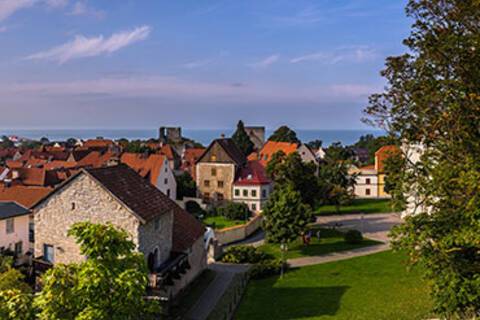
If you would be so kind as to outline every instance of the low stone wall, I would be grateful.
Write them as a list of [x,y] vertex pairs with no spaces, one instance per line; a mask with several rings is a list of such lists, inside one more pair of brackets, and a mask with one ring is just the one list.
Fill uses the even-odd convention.
[[249,277],[248,272],[240,273],[235,275],[232,280],[229,286],[220,299],[217,304],[208,317],[207,320],[229,320],[233,319],[236,311],[239,305],[244,294],[249,281]]
[[247,223],[243,225],[236,226],[223,229],[219,230],[215,230],[215,237],[217,240],[219,245],[223,245],[243,240],[248,237],[255,232],[260,228],[262,224],[263,218],[261,215],[256,216]]

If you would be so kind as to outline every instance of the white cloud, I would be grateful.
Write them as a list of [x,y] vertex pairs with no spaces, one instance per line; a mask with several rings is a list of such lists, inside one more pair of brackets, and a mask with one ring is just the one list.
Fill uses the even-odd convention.
[[106,38],[102,35],[89,38],[81,35],[77,36],[71,41],[46,51],[41,52],[25,57],[29,60],[50,60],[57,61],[61,64],[73,59],[103,55],[115,52],[134,43],[147,39],[151,31],[151,27],[147,26],[141,26],[130,31],[126,31],[112,34],[110,37]]
[[342,62],[347,62],[360,63],[374,60],[379,56],[375,49],[367,46],[345,46],[332,51],[324,51],[312,53],[296,57],[290,60],[291,63],[298,63],[312,61],[318,61],[324,64],[336,64]]
[[72,11],[68,14],[78,16],[91,16],[95,17],[99,19],[103,18],[105,16],[105,12],[100,10],[94,9],[96,8],[91,7],[87,4],[87,0],[79,0],[78,2],[77,0],[73,6]]
[[67,6],[69,2],[69,0],[47,0],[45,1],[47,5],[48,6],[52,8],[62,8]]
[[280,56],[278,54],[274,54],[263,59],[262,60],[249,65],[250,66],[254,68],[265,68],[275,63],[279,60]]
[[4,20],[12,15],[16,12],[23,9],[31,7],[38,1],[36,0],[0,0],[0,21]]
[[200,68],[211,64],[216,60],[212,59],[205,59],[203,60],[198,60],[189,62],[182,65],[182,67],[189,69],[193,69]]

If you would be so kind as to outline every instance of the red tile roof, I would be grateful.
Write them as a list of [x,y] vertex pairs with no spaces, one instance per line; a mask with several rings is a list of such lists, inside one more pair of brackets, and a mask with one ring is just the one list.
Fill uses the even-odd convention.
[[106,152],[102,154],[101,152],[97,151],[92,151],[86,156],[84,158],[77,162],[78,166],[83,167],[89,167],[98,168],[106,165],[110,159],[111,160],[114,156],[114,154],[110,152]]
[[233,183],[236,185],[261,185],[270,184],[271,180],[267,177],[264,166],[258,161],[249,161],[246,166],[240,170],[235,182]]
[[297,151],[299,145],[295,143],[281,142],[267,141],[259,153],[259,160],[262,165],[266,166],[271,159],[273,155],[274,154],[280,151],[282,151],[287,155]]
[[144,178],[148,178],[151,184],[156,185],[160,173],[165,161],[165,156],[161,155],[153,154],[148,157],[142,154],[130,153],[124,153],[121,157],[120,161],[127,165]]
[[16,186],[6,187],[2,184],[0,187],[0,201],[14,201],[27,208],[31,208],[39,201],[50,193],[54,189],[45,187],[20,186]]
[[84,148],[105,148],[110,146],[114,144],[115,143],[111,140],[107,139],[91,139],[84,142],[83,145]]
[[170,145],[166,144],[161,147],[159,153],[165,155],[169,161],[175,159],[176,153],[175,151]]
[[181,166],[181,170],[186,171],[191,175],[194,180],[196,176],[196,162],[202,155],[205,151],[205,148],[188,148],[190,149],[186,149],[183,155],[183,162]]

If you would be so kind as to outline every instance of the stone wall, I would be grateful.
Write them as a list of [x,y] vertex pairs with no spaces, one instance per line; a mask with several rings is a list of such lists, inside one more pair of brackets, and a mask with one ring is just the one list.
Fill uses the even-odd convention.
[[155,249],[158,249],[159,254],[156,258],[158,263],[157,263],[156,267],[160,266],[164,262],[169,258],[172,247],[173,225],[173,212],[168,212],[161,216],[159,221],[160,229],[155,231],[155,219],[145,224],[141,224],[139,227],[139,251],[144,253],[147,259],[149,253],[154,253]]
[[[219,193],[223,194],[225,200],[232,200],[232,188],[235,176],[235,165],[231,164],[209,163],[198,163],[196,168],[197,170],[197,179],[196,183],[201,197],[204,197],[207,192],[210,198],[215,199],[215,195]],[[219,187],[218,184],[219,181],[223,181],[223,187]],[[212,169],[216,169],[216,174],[212,176]],[[205,180],[210,181],[208,186],[205,184]]]
[[[117,201],[102,187],[96,182],[85,174],[81,175],[72,181],[63,189],[54,194],[36,209],[34,218],[35,226],[35,257],[43,256],[43,244],[54,246],[54,263],[62,263],[81,262],[86,258],[80,254],[78,246],[73,238],[67,235],[68,230],[74,223],[88,221],[95,223],[110,223],[127,231],[138,250],[148,255],[144,250],[152,246],[148,243],[152,237],[147,234],[141,241],[139,236],[140,222],[134,215]],[[161,255],[163,260],[168,258],[167,248],[171,248],[172,216],[168,214],[161,218],[162,231],[157,233],[166,233],[164,240],[170,243],[162,245]],[[149,229],[151,224],[147,224],[143,229]]]
[[219,230],[215,230],[215,237],[219,244],[222,245],[240,241],[248,237],[255,232],[261,227],[263,219],[259,214],[252,219],[246,224],[223,229]]
[[207,266],[207,262],[206,251],[203,239],[201,236],[193,245],[189,254],[188,260],[191,267],[186,274],[182,275],[181,279],[175,281],[174,285],[171,292],[173,297],[174,297],[184,289],[186,288],[188,284],[192,282],[196,277],[200,275]]

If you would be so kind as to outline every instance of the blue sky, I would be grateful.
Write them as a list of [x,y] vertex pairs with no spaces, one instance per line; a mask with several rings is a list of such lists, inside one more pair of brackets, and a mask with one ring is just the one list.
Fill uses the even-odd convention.
[[175,0],[0,0],[0,126],[7,128],[148,128],[163,125],[179,125],[189,128],[231,128],[239,118],[250,124],[271,127],[287,124],[297,128],[322,129],[354,129],[365,128],[360,121],[361,111],[367,102],[368,95],[382,89],[384,82],[379,73],[387,56],[400,54],[406,50],[400,42],[408,35],[410,22],[404,15],[405,0]]

